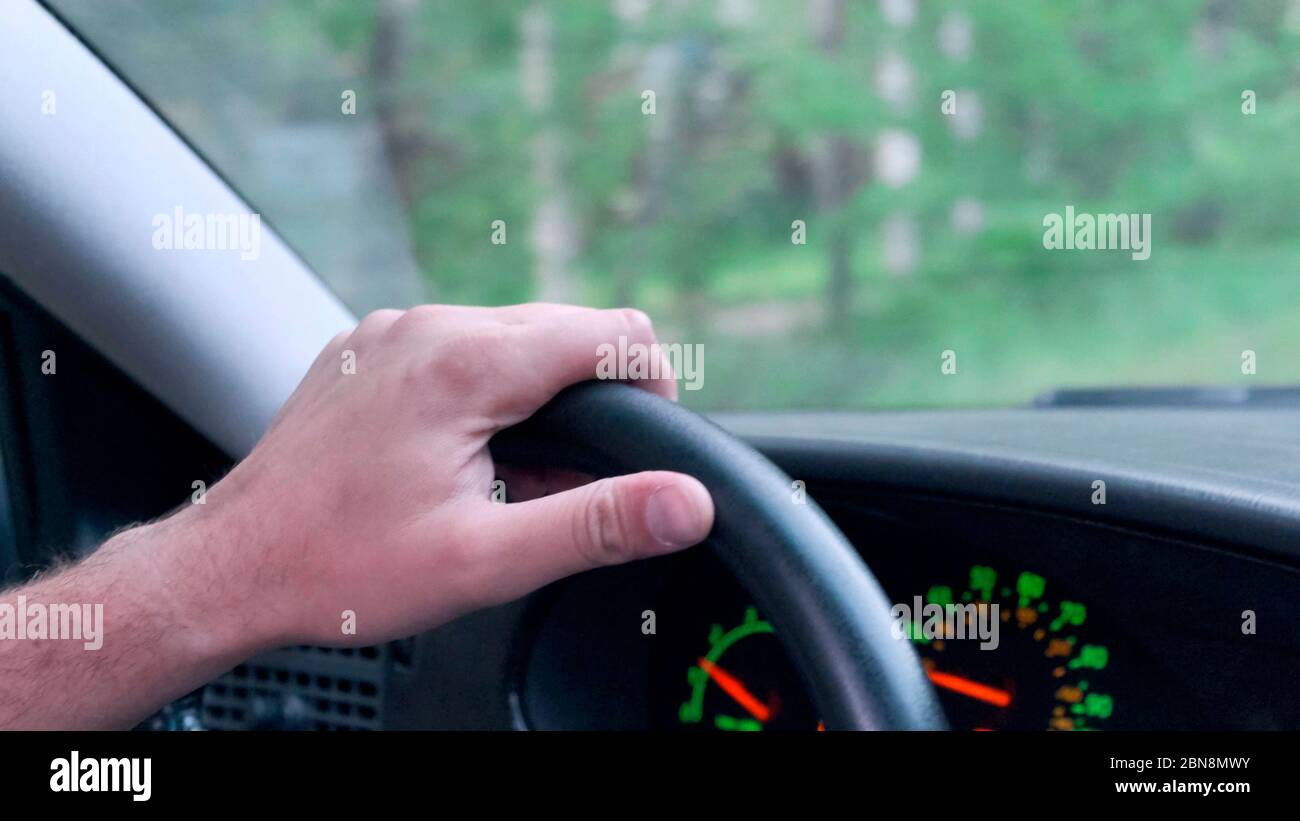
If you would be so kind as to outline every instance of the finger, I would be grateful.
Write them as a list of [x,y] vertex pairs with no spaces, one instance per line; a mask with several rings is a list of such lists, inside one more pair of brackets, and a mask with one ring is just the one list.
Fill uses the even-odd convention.
[[507,412],[521,418],[527,417],[566,386],[593,379],[616,379],[626,374],[629,382],[675,401],[677,387],[669,368],[665,374],[652,323],[644,313],[633,309],[612,309],[559,315],[512,329],[518,338],[510,353],[517,367],[510,369],[519,376],[508,396]]
[[507,324],[521,324],[543,320],[550,317],[593,312],[599,309],[582,306],[560,303],[533,302],[521,304],[484,309],[490,317]]
[[507,305],[501,308],[485,308],[478,305],[417,305],[403,313],[400,317],[404,326],[446,329],[450,327],[463,327],[475,322],[496,322],[502,325],[522,325],[526,322],[538,322],[550,317],[562,316],[573,313],[592,312],[596,308],[585,308],[580,305],[567,305],[551,303],[526,303],[519,305]]
[[582,571],[670,553],[704,541],[713,525],[714,509],[710,494],[698,480],[682,474],[656,471],[599,480],[565,492],[517,504],[495,505],[486,529],[492,556],[482,563],[494,576],[479,583],[485,594],[494,586],[501,591],[501,600],[515,598],[558,579]]
[[513,503],[539,498],[573,489],[594,481],[592,476],[575,471],[548,467],[509,465],[497,464],[496,469],[496,477],[505,482],[508,500]]
[[676,403],[679,399],[678,386],[675,371],[671,361],[661,345],[656,345],[653,351],[658,360],[660,378],[657,382],[665,389],[662,395]]

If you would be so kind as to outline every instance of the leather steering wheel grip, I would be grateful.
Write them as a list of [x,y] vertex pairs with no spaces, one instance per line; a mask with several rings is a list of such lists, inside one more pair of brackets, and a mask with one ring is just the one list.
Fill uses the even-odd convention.
[[812,500],[794,504],[791,479],[762,455],[703,417],[642,389],[615,382],[589,382],[567,388],[527,421],[495,436],[491,444],[494,457],[504,462],[575,469],[599,477],[648,470],[678,471],[698,478],[714,496],[716,514],[710,544],[772,624],[809,690],[814,705],[829,729],[945,729],[943,714],[910,642],[893,637],[889,600],[852,545]]

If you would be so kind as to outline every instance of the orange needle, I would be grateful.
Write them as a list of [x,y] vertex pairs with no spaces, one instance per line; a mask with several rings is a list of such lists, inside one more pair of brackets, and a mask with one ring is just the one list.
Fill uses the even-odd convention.
[[953,691],[965,696],[1000,707],[1007,707],[1011,702],[1011,694],[1007,691],[988,686],[956,675],[940,672],[932,669],[926,672],[930,680],[936,686]]
[[718,686],[756,719],[761,722],[767,722],[771,715],[771,710],[750,692],[741,681],[706,658],[700,658],[697,663]]

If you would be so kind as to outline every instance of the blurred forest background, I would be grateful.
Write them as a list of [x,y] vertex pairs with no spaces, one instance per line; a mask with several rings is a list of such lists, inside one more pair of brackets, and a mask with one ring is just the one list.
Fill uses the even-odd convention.
[[[1300,0],[274,0],[54,0],[53,4],[204,153],[356,310],[428,300],[492,304],[538,299],[637,305],[651,312],[666,340],[705,343],[705,389],[683,397],[697,408],[942,406],[1021,403],[1054,386],[1300,383]],[[1152,257],[1135,262],[1126,251],[1046,251],[1042,218],[1069,205],[1084,213],[1152,213]],[[958,353],[957,375],[939,373],[945,348]],[[1245,349],[1258,352],[1258,376],[1240,372]],[[505,221],[506,244],[490,241],[495,220]],[[806,244],[791,242],[797,220],[806,224]],[[343,111],[347,91],[355,92],[355,115]]]

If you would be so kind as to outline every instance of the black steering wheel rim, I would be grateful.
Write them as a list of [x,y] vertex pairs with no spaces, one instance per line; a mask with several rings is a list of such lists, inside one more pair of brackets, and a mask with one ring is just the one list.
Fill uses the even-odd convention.
[[891,621],[889,601],[853,546],[810,498],[797,504],[791,479],[758,452],[704,418],[647,391],[614,382],[589,382],[566,389],[528,420],[494,437],[491,447],[495,458],[501,462],[571,468],[599,477],[646,470],[675,470],[697,477],[712,493],[717,511],[709,542],[725,566],[743,585],[772,624],[809,691],[813,703],[828,729],[944,729],[944,717],[910,642],[898,639]]

